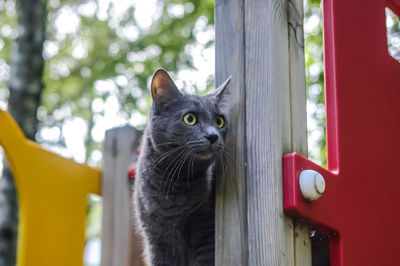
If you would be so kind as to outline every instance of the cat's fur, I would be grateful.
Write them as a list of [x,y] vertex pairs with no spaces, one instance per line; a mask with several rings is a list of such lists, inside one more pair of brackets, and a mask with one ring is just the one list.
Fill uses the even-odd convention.
[[[225,117],[225,124],[223,128],[216,128],[215,123],[216,114],[224,117],[220,107],[225,88],[230,79],[212,93],[203,96],[191,95],[185,95],[179,92],[169,75],[163,70],[159,68],[154,74],[151,86],[153,101],[149,116],[149,121],[144,134],[135,182],[134,203],[137,223],[144,242],[145,258],[149,266],[164,265],[179,266],[214,265],[214,213],[215,207],[214,178],[213,174],[215,165],[223,162],[224,146],[224,138],[228,124]],[[183,116],[187,113],[194,113],[197,117],[197,123],[191,126],[184,123]],[[207,139],[211,135],[217,135],[218,139],[213,142]]]

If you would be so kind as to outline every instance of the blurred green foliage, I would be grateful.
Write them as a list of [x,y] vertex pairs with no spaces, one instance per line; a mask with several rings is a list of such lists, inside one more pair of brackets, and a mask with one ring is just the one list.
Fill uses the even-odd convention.
[[309,0],[304,3],[304,16],[305,52],[306,85],[307,91],[307,106],[309,157],[313,160],[325,166],[326,166],[326,141],[325,132],[326,128],[325,113],[325,95],[324,78],[323,41],[322,29],[323,30],[321,0]]
[[389,54],[394,58],[399,61],[400,61],[400,19],[391,9],[387,8],[386,9],[386,16],[387,34],[387,38]]
[[[48,36],[45,46],[46,65],[44,79],[45,86],[39,117],[42,127],[54,128],[58,127],[61,132],[66,119],[77,116],[84,119],[87,126],[85,141],[86,152],[85,159],[89,159],[92,151],[96,149],[101,150],[102,142],[92,138],[91,134],[96,122],[105,113],[101,105],[107,104],[107,98],[111,96],[118,98],[120,116],[127,120],[136,111],[145,116],[149,101],[148,80],[156,68],[162,67],[173,73],[186,68],[194,68],[192,56],[188,53],[189,45],[195,42],[195,24],[201,15],[207,19],[208,24],[213,25],[213,1],[178,1],[158,1],[148,7],[156,9],[151,18],[151,25],[144,28],[138,23],[135,5],[125,5],[126,9],[121,10],[117,1],[93,1],[82,1],[61,3],[57,1],[49,1]],[[69,31],[60,32],[60,23],[73,23]],[[49,144],[66,145],[62,133],[59,139],[52,140]],[[211,75],[207,82],[208,88],[212,86],[213,80]],[[100,103],[100,108],[92,108],[92,102]],[[49,141],[39,135],[38,140],[42,142]],[[64,22],[61,16],[67,16],[69,21]],[[94,160],[88,162],[98,164],[99,161]],[[213,45],[211,40],[207,45]]]
[[17,20],[15,6],[15,1],[4,1],[0,0],[0,108],[6,108],[6,100],[9,94],[8,88],[8,84],[7,84],[11,74],[10,63],[11,49],[13,41],[16,37],[16,32],[15,27]]

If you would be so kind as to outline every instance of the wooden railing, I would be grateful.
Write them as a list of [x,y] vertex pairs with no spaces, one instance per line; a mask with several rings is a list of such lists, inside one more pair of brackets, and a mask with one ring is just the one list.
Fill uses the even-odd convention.
[[128,169],[132,163],[137,160],[137,150],[139,134],[134,128],[128,126],[117,128],[107,131],[105,141],[102,192],[103,200],[102,239],[102,266],[139,266],[143,265],[141,244],[141,240],[136,233],[134,226],[132,198],[132,192],[133,186],[128,177]]

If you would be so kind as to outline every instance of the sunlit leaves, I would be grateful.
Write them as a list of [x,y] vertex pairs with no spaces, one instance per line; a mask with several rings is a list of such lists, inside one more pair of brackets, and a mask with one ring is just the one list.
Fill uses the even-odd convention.
[[386,8],[386,18],[387,36],[388,50],[390,55],[394,58],[400,61],[400,18],[388,8]]
[[305,2],[305,18],[304,23],[305,45],[306,84],[307,86],[307,119],[308,135],[309,157],[313,160],[324,165],[326,164],[326,156],[325,115],[325,100],[324,77],[323,47],[322,22],[322,12],[320,0],[309,0]]
[[[86,157],[89,157],[92,150],[100,149],[105,129],[128,121],[135,126],[143,127],[149,103],[148,82],[154,70],[159,67],[167,69],[182,87],[189,91],[196,91],[197,87],[188,80],[192,69],[204,65],[203,57],[213,58],[213,54],[203,50],[213,44],[213,1],[126,1],[122,3],[118,1],[89,0],[76,2],[51,0],[49,4],[48,27],[48,39],[45,44],[44,56],[47,60],[44,79],[45,85],[42,106],[46,111],[46,116],[41,121],[41,127],[50,127],[59,126],[61,131],[66,119],[72,116],[79,116],[86,120],[89,126],[86,141]],[[210,88],[213,83],[212,72],[202,78],[201,90]],[[95,113],[88,103],[102,101],[106,107]],[[69,106],[67,115],[53,116],[65,108],[65,104]],[[111,117],[109,104],[116,104],[112,110],[114,118],[107,121],[106,116]],[[209,69],[213,68],[212,61]]]

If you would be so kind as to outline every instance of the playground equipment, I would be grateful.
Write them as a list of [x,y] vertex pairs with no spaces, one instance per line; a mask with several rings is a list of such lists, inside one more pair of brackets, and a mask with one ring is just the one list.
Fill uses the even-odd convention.
[[[291,216],[298,217],[318,226],[327,232],[330,238],[331,266],[357,266],[376,265],[395,266],[400,264],[397,254],[399,246],[400,228],[398,224],[400,200],[400,174],[395,170],[400,158],[400,119],[400,62],[394,59],[388,52],[386,37],[385,8],[388,7],[396,13],[400,14],[400,0],[386,1],[366,0],[360,5],[355,1],[336,0],[332,1],[324,0],[325,62],[327,121],[328,168],[327,170],[296,154],[286,155],[284,160],[284,208]],[[298,176],[306,169],[315,170],[323,176],[326,182],[326,190],[320,198],[312,202],[306,202],[299,189]]]
[[76,266],[83,265],[83,253],[84,249],[88,194],[92,193],[103,196],[102,247],[102,266],[136,266],[143,265],[140,254],[140,248],[131,222],[132,218],[130,203],[130,188],[127,175],[128,166],[135,158],[137,132],[131,127],[114,128],[106,133],[105,156],[104,170],[77,163],[71,159],[64,158],[42,148],[37,144],[25,138],[18,126],[8,113],[0,110],[0,144],[3,148],[11,169],[17,188],[20,210],[20,222],[19,226],[17,266]]
[[8,113],[0,110],[0,144],[3,148],[11,169],[17,188],[20,210],[20,219],[18,241],[18,253],[17,260],[19,266],[31,265],[36,266],[57,265],[61,266],[82,265],[85,240],[85,221],[87,213],[87,197],[89,193],[100,195],[101,191],[101,173],[100,169],[93,168],[62,157],[43,149],[37,144],[26,139],[17,125]]
[[[310,265],[310,246],[307,229],[299,221],[304,220],[325,230],[330,236],[331,266],[351,266],[400,265],[396,255],[400,233],[397,223],[398,213],[395,209],[400,205],[399,176],[395,167],[400,158],[399,118],[400,94],[400,63],[389,55],[386,41],[385,8],[389,7],[395,14],[400,15],[400,0],[369,0],[363,1],[333,0],[323,0],[324,16],[325,63],[328,135],[328,170],[314,164],[298,154],[289,154],[281,161],[284,154],[296,152],[306,156],[304,68],[302,21],[302,1],[244,1],[217,1],[215,7],[216,39],[216,82],[221,82],[224,76],[232,74],[231,91],[233,125],[228,138],[229,152],[238,162],[228,169],[228,178],[217,185],[216,265]],[[327,183],[325,189],[319,177],[321,197],[312,202],[305,201],[298,184],[300,172],[306,169],[318,171]],[[294,221],[285,216],[282,204],[283,197],[285,209]],[[282,168],[286,174],[282,180]]]

